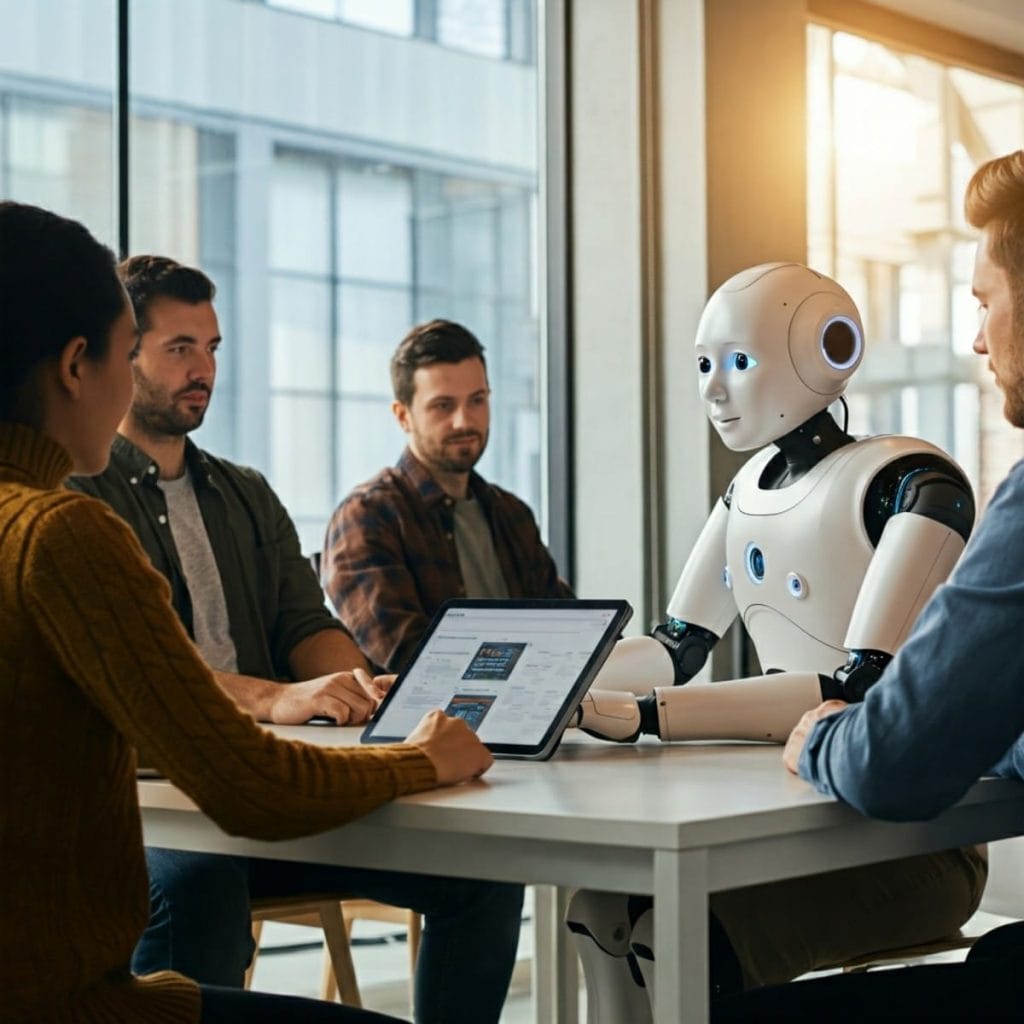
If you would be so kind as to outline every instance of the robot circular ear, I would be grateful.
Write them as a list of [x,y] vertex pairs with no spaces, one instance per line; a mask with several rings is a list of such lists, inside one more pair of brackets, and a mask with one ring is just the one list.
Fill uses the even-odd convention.
[[862,347],[862,340],[859,327],[847,317],[836,316],[829,319],[823,327],[820,340],[822,354],[829,365],[836,369],[846,369],[856,363],[860,356]]

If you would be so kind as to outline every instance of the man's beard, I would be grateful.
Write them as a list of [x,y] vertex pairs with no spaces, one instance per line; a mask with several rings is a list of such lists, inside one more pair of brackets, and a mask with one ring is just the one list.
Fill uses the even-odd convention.
[[1003,409],[1004,418],[1013,426],[1019,428],[1024,428],[1024,381],[1015,383],[1013,389],[1003,391],[1004,404]]
[[[451,437],[447,438],[434,450],[430,452],[434,466],[442,472],[455,473],[465,473],[471,471],[480,459],[485,451],[488,439],[488,435],[475,432],[466,434],[454,435],[457,439],[453,441]],[[463,440],[469,440],[478,439],[478,446],[475,451],[471,450],[463,455],[458,453],[457,449]]]
[[1014,337],[1009,368],[1003,379],[997,378],[997,383],[1003,392],[1004,402],[1003,415],[1012,426],[1019,428],[1024,427],[1024,289],[1014,289],[1013,298],[1013,321]]
[[[141,432],[152,438],[185,436],[202,424],[208,404],[197,412],[179,408],[175,400],[177,396],[169,396],[166,390],[154,387],[137,373],[135,379],[135,393],[130,412],[132,421]],[[210,395],[210,388],[200,384],[192,384],[178,393],[201,390]]]

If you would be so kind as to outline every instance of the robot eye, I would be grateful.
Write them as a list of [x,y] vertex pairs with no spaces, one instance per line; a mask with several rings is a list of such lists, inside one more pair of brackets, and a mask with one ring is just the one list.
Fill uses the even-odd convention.
[[729,356],[727,363],[728,368],[744,371],[757,366],[759,362],[752,356],[743,352],[735,352]]
[[700,356],[698,359],[698,369],[701,374],[708,374],[711,370],[711,360],[706,356]]

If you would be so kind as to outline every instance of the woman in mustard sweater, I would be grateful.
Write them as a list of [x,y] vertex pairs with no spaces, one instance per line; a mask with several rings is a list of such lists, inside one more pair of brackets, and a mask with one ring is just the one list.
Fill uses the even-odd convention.
[[486,772],[491,756],[464,723],[432,711],[404,744],[331,750],[278,740],[242,714],[216,684],[169,605],[167,584],[151,567],[131,531],[104,504],[61,488],[66,475],[99,473],[132,393],[131,359],[138,336],[131,309],[115,273],[113,255],[79,224],[34,207],[4,201],[0,206],[0,719],[4,725],[0,751],[0,1021],[12,1024],[294,1022],[383,1022],[386,1018],[337,1005],[200,986],[173,972],[133,978],[127,965],[149,910],[136,787],[136,748],[229,833],[277,840],[336,827],[402,794],[459,782]]

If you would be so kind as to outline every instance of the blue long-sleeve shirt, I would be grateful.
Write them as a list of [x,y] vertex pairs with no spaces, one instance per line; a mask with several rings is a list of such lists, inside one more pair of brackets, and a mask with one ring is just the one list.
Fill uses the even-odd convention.
[[1024,779],[1024,460],[1020,461],[1001,484],[949,581],[937,590],[920,615],[912,633],[863,702],[815,724],[799,760],[799,774],[823,792],[838,797],[869,816],[895,820],[926,819],[957,801],[978,777],[987,773]]

